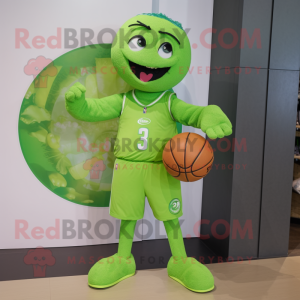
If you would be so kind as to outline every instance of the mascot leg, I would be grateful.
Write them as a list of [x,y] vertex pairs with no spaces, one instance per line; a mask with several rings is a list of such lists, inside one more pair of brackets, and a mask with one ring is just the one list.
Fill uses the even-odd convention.
[[136,266],[134,258],[131,251],[136,223],[138,221],[122,220],[121,222],[119,243],[118,252],[112,256],[102,259],[95,263],[93,267],[89,270],[88,279],[89,286],[96,288],[106,288],[111,286],[129,277],[134,275],[136,270]]
[[136,223],[137,221],[126,220],[122,220],[121,222],[119,239],[118,254],[120,256],[126,258],[132,256],[131,253],[132,246],[134,234]]
[[175,280],[187,288],[195,292],[206,292],[210,291],[214,289],[214,279],[210,271],[204,265],[200,263],[195,259],[191,257],[187,257],[185,249],[181,230],[178,218],[173,220],[165,221],[164,220],[164,224],[168,238],[172,254],[167,266],[168,275]]

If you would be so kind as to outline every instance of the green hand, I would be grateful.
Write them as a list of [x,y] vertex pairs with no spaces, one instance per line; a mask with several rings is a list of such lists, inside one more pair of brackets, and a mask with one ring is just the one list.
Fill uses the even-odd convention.
[[83,85],[78,82],[74,84],[65,95],[65,100],[68,102],[72,102],[80,100],[81,101],[85,100],[85,95],[86,89]]
[[232,133],[232,125],[229,119],[228,118],[218,106],[212,105],[208,105],[210,106],[205,107],[202,112],[200,118],[200,127],[203,132],[205,132],[210,139],[222,138],[225,136],[231,135]]

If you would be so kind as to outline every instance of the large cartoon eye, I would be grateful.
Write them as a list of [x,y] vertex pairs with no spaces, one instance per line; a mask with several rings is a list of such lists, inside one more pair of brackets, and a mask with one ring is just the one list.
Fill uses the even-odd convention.
[[172,45],[170,43],[166,42],[167,43],[163,43],[158,50],[158,54],[163,58],[170,58],[172,55],[173,54],[172,49]]
[[132,38],[131,39],[129,42],[129,48],[133,51],[139,51],[145,48],[146,44],[146,39],[145,41],[144,37],[140,36],[136,36]]

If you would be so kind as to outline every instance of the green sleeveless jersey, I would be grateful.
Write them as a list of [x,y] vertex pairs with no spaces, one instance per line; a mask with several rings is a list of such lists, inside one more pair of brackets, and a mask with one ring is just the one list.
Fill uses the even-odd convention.
[[132,161],[155,162],[162,161],[162,152],[167,142],[174,136],[179,133],[177,131],[176,122],[171,113],[171,98],[174,93],[169,91],[163,92],[158,98],[148,105],[142,105],[143,99],[137,99],[134,93],[134,90],[124,93],[122,109],[119,122],[119,127],[116,141],[114,151],[116,157],[122,159]]

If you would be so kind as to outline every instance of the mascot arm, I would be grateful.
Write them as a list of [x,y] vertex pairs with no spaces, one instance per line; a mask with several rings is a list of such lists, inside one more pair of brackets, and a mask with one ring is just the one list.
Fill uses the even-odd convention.
[[218,106],[214,105],[209,105],[205,107],[197,106],[190,104],[186,103],[178,98],[173,98],[171,104],[171,112],[175,120],[187,126],[191,126],[196,128],[200,128],[211,139],[222,138],[232,133],[232,125],[230,121],[224,113]]
[[84,86],[79,83],[74,84],[65,95],[66,105],[67,110],[73,117],[82,121],[93,122],[103,121],[119,117],[121,113],[123,96],[122,94],[117,94],[99,99],[93,99],[85,98],[85,94],[86,90]]

